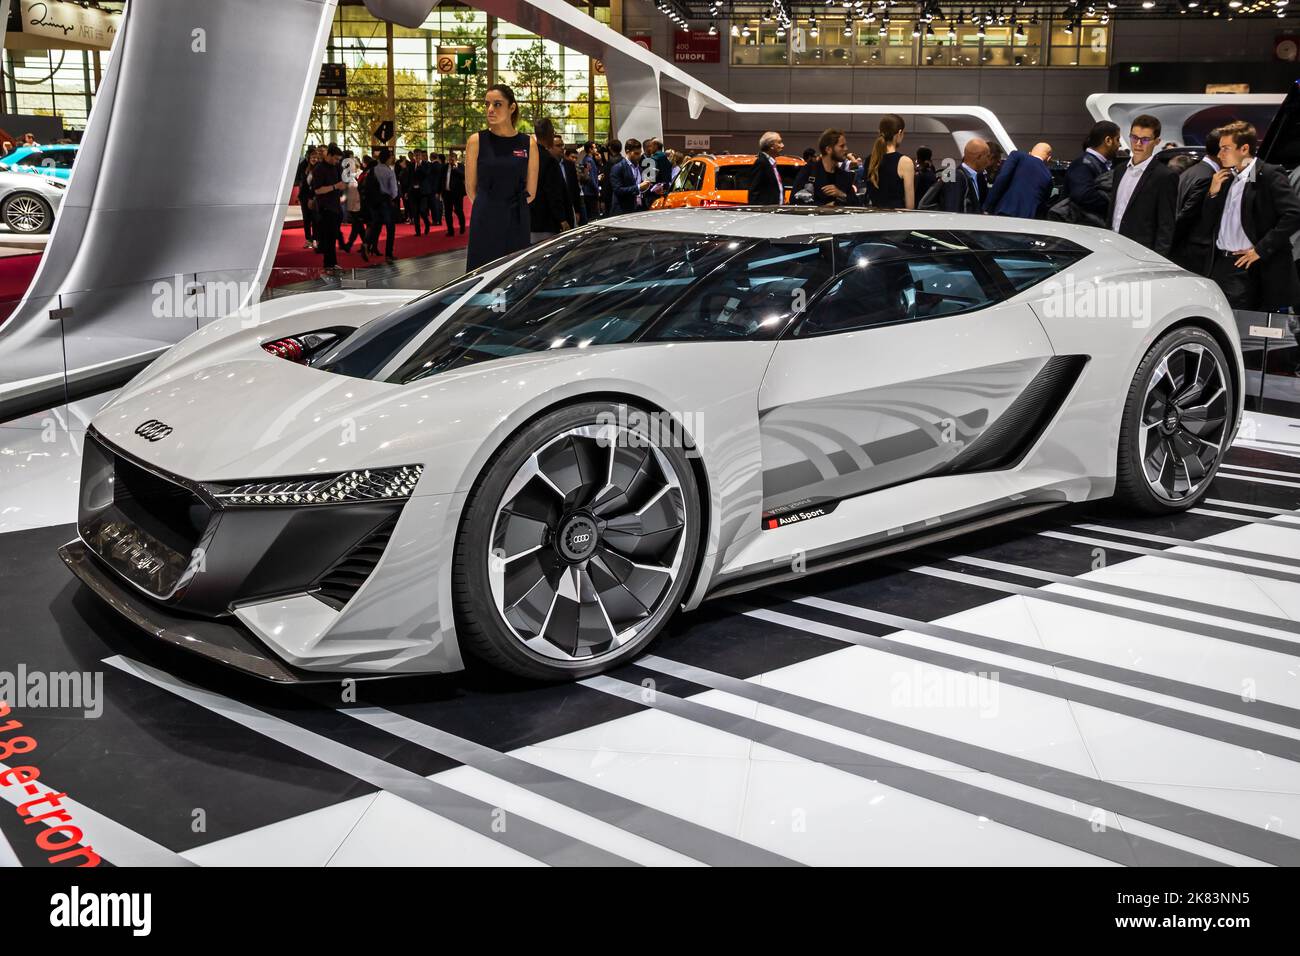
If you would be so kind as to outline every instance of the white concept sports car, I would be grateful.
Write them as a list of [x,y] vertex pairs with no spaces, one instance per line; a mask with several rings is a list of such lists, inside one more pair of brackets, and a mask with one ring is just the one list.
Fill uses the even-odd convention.
[[1065,504],[1114,495],[1146,513],[1188,508],[1203,496],[1241,416],[1243,370],[1232,312],[1216,285],[1109,231],[1041,222],[917,212],[744,207],[725,210],[665,210],[612,219],[569,232],[414,298],[409,291],[327,291],[267,302],[255,322],[233,316],[202,328],[158,359],[94,417],[85,448],[77,539],[60,551],[71,570],[121,614],[160,638],[269,679],[293,681],[457,671],[465,654],[539,680],[582,677],[619,664],[644,649],[674,612],[705,600]]

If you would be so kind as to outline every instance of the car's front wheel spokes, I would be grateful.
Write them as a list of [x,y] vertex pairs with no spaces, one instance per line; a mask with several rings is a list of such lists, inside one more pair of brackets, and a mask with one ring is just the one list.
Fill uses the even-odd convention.
[[1141,420],[1138,424],[1138,447],[1143,471],[1151,491],[1166,501],[1175,502],[1195,494],[1211,474],[1223,450],[1229,417],[1232,412],[1225,371],[1211,350],[1197,343],[1186,343],[1176,347],[1163,358],[1153,373],[1142,403]]
[[563,563],[550,549],[540,549],[512,562],[502,564],[498,572],[503,577],[500,600],[504,617],[517,631],[534,635],[542,633],[552,612],[565,568]]
[[553,438],[528,457],[507,484],[491,532],[496,574],[490,589],[507,626],[527,648],[551,659],[588,660],[616,649],[640,633],[644,625],[662,611],[680,569],[686,530],[686,511],[681,484],[670,460],[642,435],[611,424],[581,426]]
[[586,505],[606,483],[608,472],[608,450],[602,450],[595,439],[574,435],[570,435],[538,452],[536,456],[539,470],[562,495],[564,508],[571,509]]
[[656,560],[674,546],[683,524],[683,504],[680,491],[672,486],[664,486],[659,493],[637,511],[613,517],[606,521],[603,540],[614,550],[626,557],[637,561]]

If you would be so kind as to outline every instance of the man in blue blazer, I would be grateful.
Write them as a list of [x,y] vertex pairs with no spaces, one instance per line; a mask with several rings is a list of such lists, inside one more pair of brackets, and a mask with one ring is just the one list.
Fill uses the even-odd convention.
[[624,158],[613,166],[610,171],[612,212],[614,215],[634,212],[643,208],[644,192],[650,185],[650,181],[643,179],[640,167],[642,152],[641,143],[633,138],[626,142]]
[[985,200],[984,209],[998,215],[1026,218],[1041,218],[1045,213],[1052,186],[1052,175],[1050,169],[1052,150],[1049,144],[1040,141],[1029,153],[1019,150],[1012,151],[1004,163]]

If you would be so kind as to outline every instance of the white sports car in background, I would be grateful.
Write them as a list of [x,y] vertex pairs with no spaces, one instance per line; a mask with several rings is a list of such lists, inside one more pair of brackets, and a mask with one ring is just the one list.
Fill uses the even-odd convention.
[[28,173],[0,170],[0,220],[11,232],[26,234],[46,233],[50,231],[66,190],[66,184],[62,181]]
[[95,417],[85,443],[78,538],[60,551],[76,574],[125,616],[157,636],[254,674],[287,681],[459,670],[464,651],[514,673],[544,679],[584,677],[641,652],[675,611],[714,597],[1067,503],[1112,496],[1148,513],[1188,508],[1203,496],[1240,417],[1243,373],[1231,309],[1214,284],[1109,231],[970,215],[788,208],[650,211],[577,229],[411,300],[409,292],[325,292],[272,301],[255,324],[232,317],[202,328],[156,361]]

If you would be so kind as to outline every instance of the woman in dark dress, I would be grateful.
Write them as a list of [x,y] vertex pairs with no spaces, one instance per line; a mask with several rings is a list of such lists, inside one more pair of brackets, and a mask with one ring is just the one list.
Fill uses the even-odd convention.
[[466,271],[530,246],[530,204],[537,192],[539,160],[534,138],[517,131],[518,107],[512,90],[507,85],[497,84],[488,88],[485,98],[488,129],[470,136],[467,144],[465,166],[466,191],[472,203]]
[[914,209],[916,205],[915,184],[915,166],[913,160],[899,150],[904,136],[904,124],[902,118],[895,114],[886,114],[880,122],[878,135],[867,167],[866,184],[867,197],[873,207],[895,209]]

